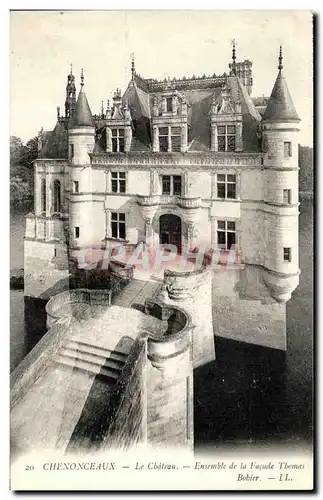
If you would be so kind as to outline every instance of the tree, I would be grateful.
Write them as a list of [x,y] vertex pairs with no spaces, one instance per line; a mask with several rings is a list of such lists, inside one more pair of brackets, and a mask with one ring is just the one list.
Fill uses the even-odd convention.
[[313,148],[309,147],[299,146],[299,191],[304,192],[313,192]]
[[33,198],[33,161],[38,157],[38,144],[37,137],[29,140],[24,146],[20,138],[11,135],[10,140],[10,203],[12,208],[16,210],[19,209],[31,209]]

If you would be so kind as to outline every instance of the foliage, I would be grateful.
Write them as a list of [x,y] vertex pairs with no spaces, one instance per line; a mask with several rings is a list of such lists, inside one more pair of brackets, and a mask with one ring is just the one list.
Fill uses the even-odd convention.
[[33,160],[37,159],[38,151],[37,137],[29,140],[24,146],[20,138],[11,135],[10,140],[10,204],[13,209],[18,210],[27,210],[32,207],[33,199]]
[[303,146],[299,146],[299,191],[304,192],[313,192],[313,148]]

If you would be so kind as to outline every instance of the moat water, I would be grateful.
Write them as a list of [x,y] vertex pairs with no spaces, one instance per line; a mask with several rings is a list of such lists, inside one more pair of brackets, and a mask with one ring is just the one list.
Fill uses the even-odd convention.
[[[302,199],[300,209],[300,284],[287,305],[287,352],[253,345],[216,337],[216,350],[217,360],[194,371],[194,427],[196,448],[238,445],[264,445],[276,442],[300,445],[312,442],[313,334],[313,208],[311,199]],[[17,366],[40,339],[41,324],[35,324],[32,329],[25,324],[23,291],[10,291],[11,354],[10,359],[10,370]],[[11,214],[11,269],[23,268],[23,252],[24,216],[19,214]]]

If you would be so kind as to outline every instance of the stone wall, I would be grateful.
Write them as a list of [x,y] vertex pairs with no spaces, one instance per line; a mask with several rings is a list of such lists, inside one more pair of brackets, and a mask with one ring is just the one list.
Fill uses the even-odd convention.
[[68,337],[72,335],[71,324],[67,324],[65,321],[54,325],[44,336],[30,352],[13,372],[10,378],[10,388],[11,386],[10,400],[11,410],[12,410],[16,402],[23,397],[23,396],[35,382],[46,370],[50,365],[54,356],[62,346]]
[[147,426],[146,415],[147,415],[146,402],[147,397],[146,390],[145,368],[146,364],[146,339],[138,338],[133,345],[130,353],[122,372],[110,397],[109,405],[107,413],[108,415],[103,431],[103,440],[101,449],[128,449],[146,440],[146,430]]

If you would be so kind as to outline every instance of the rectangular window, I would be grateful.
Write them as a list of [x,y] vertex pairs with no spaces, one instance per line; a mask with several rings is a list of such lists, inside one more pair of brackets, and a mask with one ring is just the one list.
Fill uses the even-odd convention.
[[171,148],[172,152],[180,152],[181,148],[181,128],[179,127],[171,127]]
[[115,193],[125,193],[126,191],[126,181],[125,172],[111,172],[111,191]]
[[283,250],[283,256],[284,262],[291,262],[291,248],[287,247],[284,247]]
[[168,112],[172,112],[173,110],[173,106],[172,101],[173,101],[172,97],[168,97],[167,99],[166,97],[166,111]]
[[284,157],[291,157],[292,155],[292,147],[291,142],[284,142]]
[[284,189],[283,192],[283,200],[284,204],[291,204],[291,190],[289,189]]
[[74,144],[70,144],[70,158],[71,160],[74,156]]
[[171,177],[169,176],[162,176],[162,194],[170,195],[171,193]]
[[124,239],[125,239],[126,235],[125,220],[125,213],[113,212],[111,214],[111,233],[113,238]]
[[80,228],[78,227],[73,228],[75,229],[75,238],[79,238],[80,232]]
[[234,221],[218,220],[217,225],[217,243],[220,248],[224,248],[229,251],[231,247],[236,244],[236,225]]
[[124,152],[124,129],[112,129],[112,152]]
[[79,193],[79,181],[74,181],[73,186],[74,184],[74,193]]
[[217,127],[218,139],[218,151],[235,151],[235,145],[236,127],[233,125],[227,126],[219,126]]
[[234,174],[217,174],[217,197],[223,199],[236,199],[236,175]]
[[176,195],[180,196],[182,193],[182,178],[181,176],[173,175],[175,176],[169,175],[164,175],[166,176],[162,176],[162,194],[171,195]]
[[159,151],[162,152],[168,152],[169,142],[169,132],[168,127],[160,127],[159,130]]
[[181,127],[159,127],[159,152],[181,152]]

